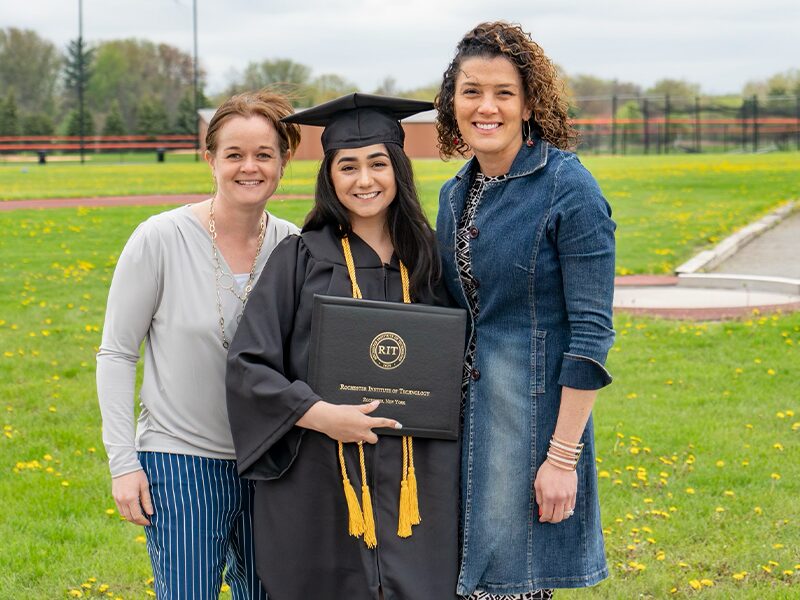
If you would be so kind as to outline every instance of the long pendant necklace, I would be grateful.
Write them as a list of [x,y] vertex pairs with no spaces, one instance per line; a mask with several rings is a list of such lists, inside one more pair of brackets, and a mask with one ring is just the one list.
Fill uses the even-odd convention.
[[[261,252],[265,236],[266,224],[266,213],[263,214],[260,223],[256,253],[250,270],[248,279],[241,294],[237,290],[233,277],[222,270],[219,251],[216,242],[217,236],[214,211],[214,201],[212,197],[209,209],[209,230],[212,248],[212,261],[214,265],[216,297],[222,346],[227,350],[230,343],[225,331],[225,325],[223,309],[221,299],[221,290],[229,291],[241,302],[243,310],[253,286],[258,258]],[[241,310],[237,315],[237,325],[242,314]]]

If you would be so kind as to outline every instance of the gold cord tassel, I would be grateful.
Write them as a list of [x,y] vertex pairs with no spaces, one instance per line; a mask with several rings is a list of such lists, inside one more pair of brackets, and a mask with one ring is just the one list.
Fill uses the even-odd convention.
[[[339,441],[339,457],[350,518],[349,534],[359,538],[363,533],[364,542],[370,550],[377,546],[376,530],[370,490],[367,481],[363,442],[358,443],[362,485],[361,507],[359,508],[357,497],[347,475],[343,453],[343,444]],[[412,535],[412,526],[421,523],[418,499],[417,483],[413,461],[413,443],[411,437],[405,436],[402,438],[403,448],[403,470],[400,493],[398,527],[397,536],[405,538]],[[346,235],[342,237],[341,243],[351,285],[353,298],[359,299],[363,297],[357,282],[354,263],[348,237]],[[409,274],[407,269],[401,260],[400,267],[404,303],[411,303]]]
[[421,517],[419,509],[417,483],[415,472],[413,457],[413,437],[407,437],[408,451],[408,495],[409,517],[411,525],[417,525],[421,523]]
[[362,499],[364,530],[364,541],[368,548],[373,549],[377,546],[377,539],[370,490],[367,483],[365,463],[363,447],[363,442],[359,442],[358,445],[362,479]]
[[403,454],[403,468],[399,498],[398,517],[398,527],[397,534],[399,537],[406,538],[412,536],[412,528],[409,499],[408,470],[408,449],[407,442],[409,438],[405,436],[401,438]]
[[349,534],[354,537],[360,537],[364,532],[364,518],[354,489],[347,474],[343,452],[343,445],[340,441],[338,444],[338,451],[343,483],[344,491],[348,509],[349,519]]

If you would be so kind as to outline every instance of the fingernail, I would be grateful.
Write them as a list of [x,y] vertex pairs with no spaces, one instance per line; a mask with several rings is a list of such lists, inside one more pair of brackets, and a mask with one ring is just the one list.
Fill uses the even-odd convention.
[[396,422],[394,426],[395,429],[402,429],[403,427],[401,423],[397,422]]

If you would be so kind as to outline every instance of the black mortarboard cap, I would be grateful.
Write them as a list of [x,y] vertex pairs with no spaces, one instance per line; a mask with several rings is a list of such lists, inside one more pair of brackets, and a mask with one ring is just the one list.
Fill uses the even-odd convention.
[[324,151],[347,148],[357,148],[382,143],[393,143],[403,146],[404,133],[399,120],[424,111],[432,110],[435,105],[431,102],[359,93],[353,93],[282,118],[284,122],[326,127],[321,138]]

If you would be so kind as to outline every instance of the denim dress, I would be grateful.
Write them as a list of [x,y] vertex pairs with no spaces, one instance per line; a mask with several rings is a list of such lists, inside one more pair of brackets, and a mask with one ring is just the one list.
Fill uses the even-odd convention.
[[[470,228],[470,259],[479,309],[471,324],[474,352],[466,390],[463,423],[461,478],[461,561],[457,592],[468,597],[477,589],[494,594],[522,594],[542,588],[585,587],[607,577],[598,501],[592,419],[588,422],[581,440],[586,446],[577,468],[578,488],[575,516],[557,524],[538,523],[533,485],[537,469],[545,459],[549,441],[556,424],[562,386],[583,389],[599,389],[612,381],[603,365],[614,338],[611,320],[614,268],[614,225],[609,207],[594,180],[574,154],[556,149],[541,139],[532,147],[523,144],[505,179],[486,182]],[[446,285],[461,306],[470,308],[456,261],[456,233],[478,165],[473,158],[441,190],[437,227]]]

